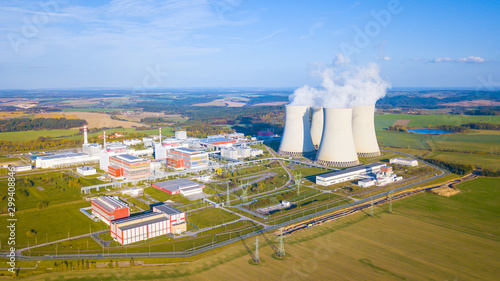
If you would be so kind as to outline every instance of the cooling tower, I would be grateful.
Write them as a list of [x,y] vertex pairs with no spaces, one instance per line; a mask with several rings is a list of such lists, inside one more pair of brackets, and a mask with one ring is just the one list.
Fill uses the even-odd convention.
[[308,157],[314,155],[315,150],[312,141],[310,131],[310,110],[309,106],[293,106],[287,105],[285,108],[285,126],[280,147],[278,151],[280,156],[295,157],[300,157],[304,156]]
[[374,118],[375,106],[373,105],[371,106],[359,106],[353,108],[352,121],[352,125],[354,142],[357,153],[359,157],[372,157],[380,155],[380,152],[376,136],[374,124]]
[[353,139],[352,130],[352,108],[342,108],[338,109],[334,108],[324,108],[324,121],[323,132],[320,146],[317,155],[317,162],[323,165],[343,167],[353,166],[359,164]]
[[321,107],[312,107],[312,111],[311,132],[311,136],[313,144],[316,150],[317,149],[318,149],[320,144],[323,131],[323,123],[324,117],[323,108]]

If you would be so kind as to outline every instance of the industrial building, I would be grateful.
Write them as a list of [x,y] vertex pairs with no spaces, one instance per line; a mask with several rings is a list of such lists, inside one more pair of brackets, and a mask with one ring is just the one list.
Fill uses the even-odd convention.
[[134,139],[130,140],[123,140],[123,144],[130,146],[137,145],[142,143],[142,141],[138,139]]
[[131,217],[124,218],[112,221],[110,225],[110,235],[118,242],[123,245],[145,240],[151,238],[170,233],[168,219],[164,213],[152,212],[147,213]]
[[107,152],[120,153],[125,153],[127,149],[127,147],[125,144],[118,142],[114,142],[106,145],[105,149]]
[[258,149],[254,149],[245,145],[240,145],[242,146],[232,147],[225,147],[220,149],[221,156],[226,158],[235,159],[246,158],[255,157],[259,155],[263,154],[263,150]]
[[96,174],[97,172],[95,168],[88,166],[78,166],[76,170],[77,173],[83,176],[87,176]]
[[92,207],[92,214],[96,216],[105,223],[109,225],[111,221],[123,218],[129,217],[130,215],[129,206],[124,202],[120,200],[116,197],[108,196],[103,196],[92,199],[91,203]]
[[35,163],[36,168],[55,168],[74,165],[79,164],[87,164],[94,163],[99,161],[99,155],[95,156],[90,156],[84,153],[77,153],[70,152],[66,153],[57,153],[52,155],[44,156],[40,156],[36,158]]
[[362,187],[367,187],[372,186],[374,185],[379,186],[402,180],[404,178],[393,173],[393,170],[391,166],[384,165],[386,166],[381,167],[379,172],[377,174],[372,177],[366,178],[362,180],[358,181],[358,185]]
[[169,225],[169,229],[171,233],[179,234],[187,230],[186,219],[186,213],[174,207],[161,203],[152,207],[153,212],[164,213],[168,219]]
[[353,139],[352,126],[352,108],[324,108],[324,126],[321,143],[317,155],[316,161],[320,164],[330,166],[347,167],[360,164],[359,163]]
[[120,154],[116,155],[109,156],[108,175],[113,178],[125,178],[129,179],[144,178],[150,176],[150,164],[151,160],[139,158],[139,157],[128,154]]
[[30,164],[25,164],[27,165],[23,165],[13,166],[14,172],[21,172],[28,171],[32,170],[32,165]]
[[309,157],[314,155],[315,151],[311,137],[310,110],[309,106],[296,106],[286,105],[285,110],[285,126],[278,154],[281,156],[290,157]]
[[175,233],[179,234],[187,230],[187,226],[185,221],[186,217],[185,213],[178,209],[164,204],[160,204],[153,207],[153,211],[136,216],[115,220],[110,223],[110,234],[115,240],[124,245],[171,233]]
[[187,148],[176,148],[168,151],[167,160],[167,166],[177,169],[189,169],[207,167],[209,163],[208,157],[208,153],[200,151]]
[[204,185],[187,179],[181,178],[182,179],[177,179],[166,181],[151,184],[152,186],[160,190],[168,193],[172,195],[179,194],[186,196],[202,193],[205,186]]
[[410,158],[403,158],[397,157],[399,158],[394,158],[390,159],[390,164],[395,164],[409,166],[418,166],[418,161],[414,159]]
[[90,156],[98,156],[102,148],[101,145],[96,143],[90,144],[87,143],[82,145],[82,152]]
[[199,141],[202,146],[211,146],[228,147],[233,146],[231,145],[237,142],[237,140],[235,139],[230,139],[223,137],[218,136],[214,136],[212,137],[210,136],[208,137]]
[[356,179],[360,176],[371,174],[375,174],[380,171],[380,169],[386,164],[380,163],[373,163],[369,164],[337,171],[316,176],[316,184],[326,186],[355,179]]
[[380,152],[376,136],[374,124],[375,105],[368,106],[362,106],[354,107],[352,113],[352,131],[353,139],[356,151],[359,157],[372,157],[379,156]]

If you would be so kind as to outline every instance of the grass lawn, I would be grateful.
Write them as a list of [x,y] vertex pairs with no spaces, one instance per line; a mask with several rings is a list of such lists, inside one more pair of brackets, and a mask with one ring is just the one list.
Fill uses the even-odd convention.
[[[70,231],[70,236],[74,236],[84,234],[90,231],[89,226],[92,226],[93,231],[102,230],[109,227],[101,222],[94,222],[81,213],[79,209],[83,207],[90,207],[90,202],[81,201],[51,206],[42,210],[33,209],[16,213],[17,222],[16,229],[16,247],[25,246],[29,243],[34,246],[36,238],[27,236],[27,231],[34,229],[37,233],[38,243],[45,242],[47,236],[49,241],[59,240],[68,237],[68,231]],[[2,241],[2,245],[7,245],[7,232],[3,231],[0,234],[0,238]],[[5,226],[7,216],[2,216],[0,219]]]
[[188,214],[187,219],[188,222],[195,225],[200,228],[203,228],[225,223],[233,221],[239,219],[239,216],[228,212],[218,208],[210,208]]
[[457,115],[420,115],[398,114],[387,114],[383,115],[375,115],[375,122],[376,130],[380,130],[384,128],[387,128],[392,125],[398,120],[411,120],[408,125],[409,127],[420,128],[424,128],[430,125],[460,125],[473,122],[500,123],[500,116],[479,116]]
[[463,153],[438,152],[432,152],[427,155],[431,158],[449,162],[464,164],[470,164],[474,166],[479,166],[479,167],[483,166],[487,168],[499,170],[500,168],[500,156],[496,155],[483,155]]

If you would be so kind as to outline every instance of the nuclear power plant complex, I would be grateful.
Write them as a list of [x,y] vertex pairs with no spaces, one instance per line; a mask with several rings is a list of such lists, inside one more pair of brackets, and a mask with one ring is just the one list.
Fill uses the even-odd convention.
[[372,157],[380,155],[380,151],[375,133],[374,120],[375,105],[359,106],[351,108],[329,108],[302,106],[287,105],[285,109],[285,125],[280,147],[278,152],[280,156],[289,157],[306,157],[314,160],[319,164],[328,166],[345,167],[354,166],[360,164],[358,157]]

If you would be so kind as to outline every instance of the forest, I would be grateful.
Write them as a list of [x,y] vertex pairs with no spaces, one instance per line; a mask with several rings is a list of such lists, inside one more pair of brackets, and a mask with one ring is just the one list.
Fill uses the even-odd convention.
[[86,121],[81,119],[52,118],[37,118],[33,119],[27,118],[14,118],[8,119],[0,120],[0,132],[13,132],[17,131],[38,130],[63,129],[67,129],[76,127],[80,127],[86,124]]

